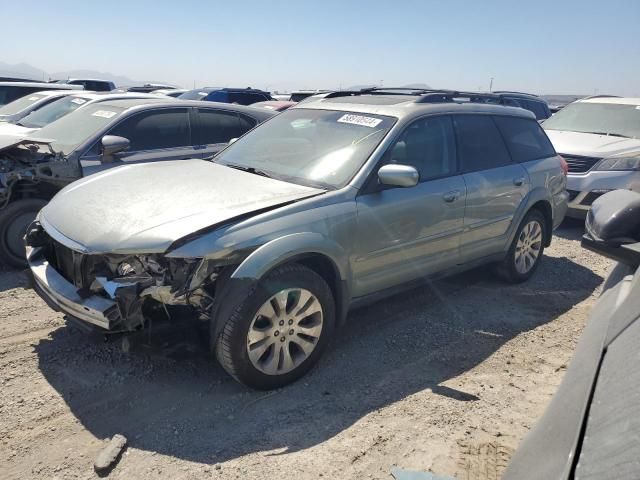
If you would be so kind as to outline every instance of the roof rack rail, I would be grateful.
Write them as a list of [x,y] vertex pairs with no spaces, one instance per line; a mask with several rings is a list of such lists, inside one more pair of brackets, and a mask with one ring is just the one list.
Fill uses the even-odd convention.
[[514,94],[525,95],[535,97],[539,97],[538,95],[530,93],[525,92],[513,91],[500,90],[496,91],[492,91],[491,93],[498,94]]
[[331,92],[325,96],[326,99],[369,94],[370,95],[412,95],[417,97],[414,103],[435,103],[452,102],[456,99],[460,99],[464,98],[471,102],[488,103],[498,103],[500,96],[489,93],[468,92],[445,89],[430,89],[402,87],[373,87],[357,90],[344,90]]
[[436,103],[453,102],[459,99],[465,99],[470,102],[481,103],[491,103],[495,104],[499,103],[499,96],[489,93],[485,93],[445,90],[439,91],[430,91],[420,96],[415,103]]

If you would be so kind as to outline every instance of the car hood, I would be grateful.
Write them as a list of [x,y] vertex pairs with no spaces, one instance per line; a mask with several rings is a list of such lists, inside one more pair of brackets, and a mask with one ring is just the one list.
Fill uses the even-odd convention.
[[617,154],[636,151],[640,151],[640,140],[636,139],[576,132],[555,130],[545,130],[557,152],[561,154],[585,156],[602,158]]
[[16,125],[12,123],[4,122],[6,123],[0,123],[0,135],[4,136],[9,135],[17,137],[24,137],[31,133],[39,130],[34,128],[29,128],[22,126]]
[[267,178],[203,160],[181,160],[149,163],[117,167],[102,173],[90,176],[68,186],[59,192],[40,213],[40,220],[47,233],[71,248],[89,253],[156,253],[166,251],[171,244],[182,237],[206,228],[230,221],[235,218],[322,193],[323,190]]
[[0,128],[0,151],[10,148],[16,145],[22,141],[23,137],[19,136],[6,134]]

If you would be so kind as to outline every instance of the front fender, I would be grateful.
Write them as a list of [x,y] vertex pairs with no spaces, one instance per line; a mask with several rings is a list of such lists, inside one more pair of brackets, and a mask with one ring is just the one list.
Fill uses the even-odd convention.
[[303,232],[286,235],[270,241],[253,251],[236,269],[231,275],[232,279],[258,280],[276,266],[308,254],[320,254],[332,261],[338,272],[342,281],[350,284],[351,275],[347,254],[339,244],[319,233],[309,232]]
[[238,304],[242,298],[250,294],[251,290],[257,281],[278,265],[301,258],[306,255],[313,254],[319,254],[329,259],[333,264],[340,278],[337,286],[336,297],[336,311],[338,326],[345,321],[349,305],[351,277],[348,256],[342,247],[334,241],[318,233],[306,232],[286,235],[270,241],[260,247],[254,251],[236,267],[224,285],[222,297],[226,301],[218,303],[214,313],[213,338],[217,338],[224,324],[219,318],[228,318],[234,305]]

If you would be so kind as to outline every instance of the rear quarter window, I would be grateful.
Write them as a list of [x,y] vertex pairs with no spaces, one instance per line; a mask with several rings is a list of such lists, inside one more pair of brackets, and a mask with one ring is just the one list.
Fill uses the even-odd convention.
[[496,116],[494,119],[503,137],[512,157],[515,162],[523,162],[550,157],[556,155],[554,148],[538,122],[532,119],[502,116]]

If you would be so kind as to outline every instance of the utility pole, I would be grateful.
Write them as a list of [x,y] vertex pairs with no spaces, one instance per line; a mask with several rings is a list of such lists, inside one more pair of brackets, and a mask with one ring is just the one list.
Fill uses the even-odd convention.
[[490,79],[489,92],[492,92],[493,83],[494,79],[494,77],[491,77]]

